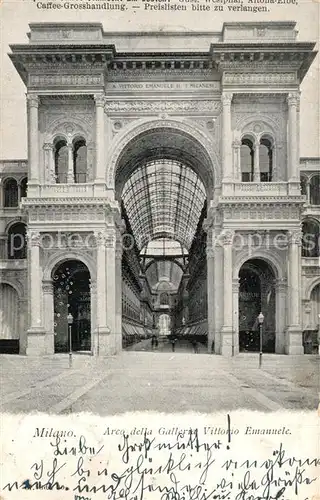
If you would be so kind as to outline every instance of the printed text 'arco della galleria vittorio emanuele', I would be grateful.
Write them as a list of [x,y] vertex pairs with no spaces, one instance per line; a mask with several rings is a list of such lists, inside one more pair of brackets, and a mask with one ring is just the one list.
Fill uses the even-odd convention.
[[209,352],[226,356],[259,349],[259,321],[263,321],[263,351],[284,354],[317,353],[320,310],[319,223],[320,219],[319,158],[300,158],[300,86],[315,58],[314,40],[300,40],[295,22],[225,23],[220,32],[106,33],[100,24],[31,24],[28,43],[10,46],[9,58],[26,88],[28,159],[0,161],[1,190],[0,231],[1,300],[0,351],[39,356],[70,351],[82,351],[101,356],[115,354],[137,343],[181,339],[206,345]]

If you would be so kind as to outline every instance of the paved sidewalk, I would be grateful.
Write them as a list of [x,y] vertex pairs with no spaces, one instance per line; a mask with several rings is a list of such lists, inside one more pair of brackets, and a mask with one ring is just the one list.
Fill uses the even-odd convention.
[[207,412],[243,409],[266,411],[310,409],[317,409],[319,400],[319,356],[285,356],[264,354],[262,369],[258,369],[258,354],[241,354],[232,359],[215,355],[197,354],[178,349],[174,354],[159,346],[161,352],[122,352],[119,356],[98,359],[88,355],[74,354],[72,370],[68,366],[68,355],[55,355],[38,359],[20,356],[1,355],[1,412],[25,412],[42,411],[54,413],[65,413],[87,411],[102,415],[114,414],[129,411],[150,411],[171,412],[192,411]]

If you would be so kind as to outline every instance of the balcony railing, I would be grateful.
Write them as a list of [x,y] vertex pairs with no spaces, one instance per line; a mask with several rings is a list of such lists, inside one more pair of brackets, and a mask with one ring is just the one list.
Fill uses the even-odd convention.
[[55,184],[46,184],[40,186],[40,197],[60,197],[65,195],[68,196],[75,196],[92,197],[94,194],[93,187],[93,183],[77,183],[73,184],[67,183],[57,183]]
[[283,181],[278,182],[237,182],[232,184],[232,189],[228,188],[228,195],[235,196],[252,196],[256,197],[267,196],[274,196],[285,197],[289,195],[293,195],[298,196],[301,194],[300,188],[298,182],[296,188],[289,187],[288,183]]

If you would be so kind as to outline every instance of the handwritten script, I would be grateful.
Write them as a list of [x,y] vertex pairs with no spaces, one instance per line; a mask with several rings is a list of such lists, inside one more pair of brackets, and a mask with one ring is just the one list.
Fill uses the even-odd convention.
[[317,481],[320,459],[315,456],[307,456],[298,447],[287,449],[286,442],[288,438],[285,431],[276,433],[276,447],[271,437],[256,438],[256,447],[252,446],[252,437],[245,437],[245,429],[236,432],[227,414],[224,424],[219,426],[220,432],[215,426],[193,427],[136,427],[132,430],[108,428],[98,432],[78,435],[75,431],[67,431],[36,427],[33,431],[33,441],[39,444],[40,456],[30,453],[31,459],[23,477],[7,477],[1,486],[6,498],[16,491],[42,491],[44,498],[75,499],[148,500],[152,499],[167,500],[295,500],[311,500],[319,487]]

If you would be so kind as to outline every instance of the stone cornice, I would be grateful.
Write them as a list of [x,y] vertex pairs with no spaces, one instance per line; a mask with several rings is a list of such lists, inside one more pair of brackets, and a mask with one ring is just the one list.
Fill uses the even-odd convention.
[[[273,42],[268,39],[264,42],[263,38],[257,43],[239,41],[211,43],[206,50],[182,52],[181,49],[176,51],[162,50],[150,52],[118,52],[114,43],[107,43],[112,39],[101,31],[101,27],[88,24],[87,34],[84,24],[62,25],[33,25],[35,29],[31,37],[31,42],[27,45],[12,45],[10,57],[23,80],[26,84],[28,73],[40,69],[43,73],[54,70],[75,72],[87,69],[94,73],[105,71],[109,74],[108,79],[127,79],[129,74],[131,79],[139,78],[142,74],[147,78],[151,78],[157,75],[161,77],[164,72],[167,76],[183,78],[190,76],[209,79],[210,72],[231,70],[244,72],[261,70],[267,72],[280,66],[286,71],[298,71],[301,80],[304,76],[315,56],[314,43],[298,42],[284,39],[281,44]],[[117,38],[115,34],[115,43]]]

